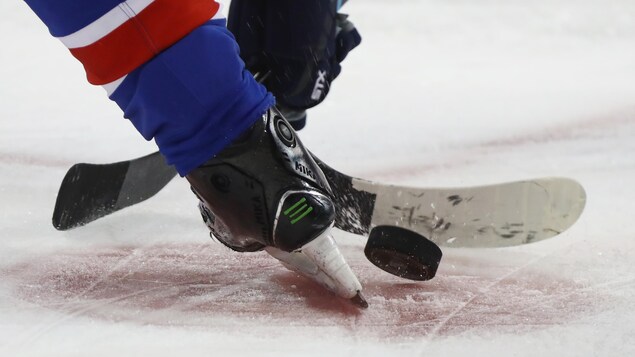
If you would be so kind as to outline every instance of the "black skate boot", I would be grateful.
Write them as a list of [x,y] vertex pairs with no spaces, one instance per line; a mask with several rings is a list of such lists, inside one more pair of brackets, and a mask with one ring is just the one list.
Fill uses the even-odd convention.
[[200,201],[199,207],[205,222],[212,232],[212,236],[233,250],[241,252],[251,252],[265,249],[289,268],[300,272],[319,282],[339,295],[351,299],[361,305],[366,305],[361,295],[361,286],[340,253],[330,233],[335,217],[335,210],[328,182],[308,151],[304,147],[289,124],[276,109],[272,108],[236,141],[202,166],[189,173],[186,177]]

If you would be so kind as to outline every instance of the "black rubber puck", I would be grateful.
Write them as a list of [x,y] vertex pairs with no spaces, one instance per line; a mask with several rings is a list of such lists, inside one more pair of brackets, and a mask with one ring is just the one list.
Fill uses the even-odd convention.
[[391,274],[407,279],[412,280],[423,281],[432,279],[435,275],[442,257],[442,253],[439,247],[434,243],[418,233],[403,228],[392,226],[376,226],[371,231],[364,252],[369,261],[381,269]]

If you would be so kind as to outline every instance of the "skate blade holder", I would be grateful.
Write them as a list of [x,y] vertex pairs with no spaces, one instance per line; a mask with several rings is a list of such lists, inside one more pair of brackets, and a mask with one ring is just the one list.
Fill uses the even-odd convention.
[[381,269],[393,275],[410,280],[423,281],[432,279],[435,275],[442,257],[442,253],[439,247],[434,243],[418,233],[400,227],[383,225],[374,227],[370,232],[364,252],[368,260]]

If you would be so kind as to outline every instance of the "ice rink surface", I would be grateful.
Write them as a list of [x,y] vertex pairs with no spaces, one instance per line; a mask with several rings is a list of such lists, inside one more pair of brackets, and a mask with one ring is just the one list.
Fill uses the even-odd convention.
[[588,193],[588,205],[579,222],[557,238],[522,247],[482,250],[446,249],[436,278],[423,284],[401,280],[376,269],[363,257],[364,238],[337,232],[335,237],[363,285],[371,308],[362,312],[285,269],[264,253],[239,255],[210,240],[185,181],[178,178],[151,200],[76,230],[58,233],[49,222],[58,186],[67,169],[75,162],[107,163],[144,155],[156,149],[142,139],[100,88],[88,86],[81,67],[20,0],[0,3],[0,332],[0,356],[286,356],[635,356],[635,69],[635,3],[631,0],[496,0],[406,1],[353,0],[345,8],[365,38],[362,46],[350,55],[325,104],[309,112],[309,124],[300,134],[305,144],[330,165],[349,174],[386,182],[422,186],[466,186],[545,176],[567,176],[582,182]]

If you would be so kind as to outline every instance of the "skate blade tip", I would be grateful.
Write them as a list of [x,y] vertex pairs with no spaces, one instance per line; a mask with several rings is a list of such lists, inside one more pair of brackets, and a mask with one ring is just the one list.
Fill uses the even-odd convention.
[[349,300],[353,303],[353,304],[364,309],[368,308],[369,306],[368,302],[365,299],[361,293],[361,291],[357,291],[357,294]]

